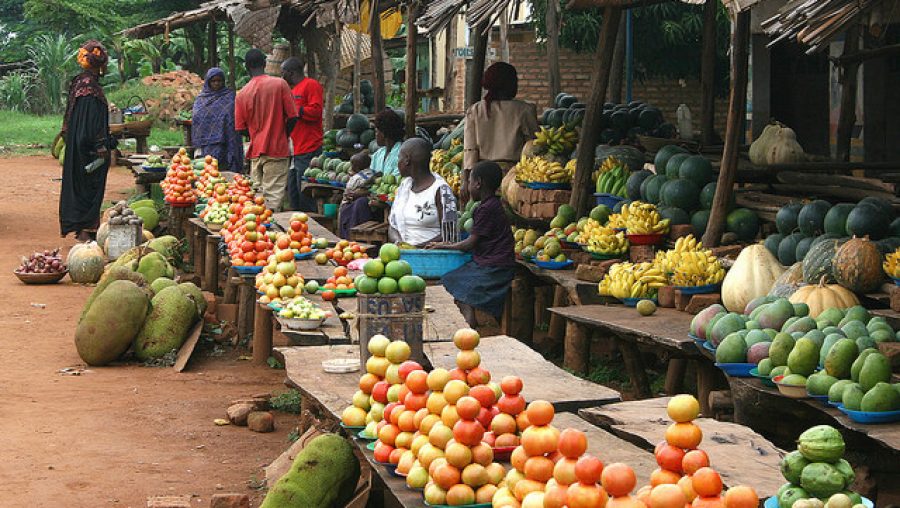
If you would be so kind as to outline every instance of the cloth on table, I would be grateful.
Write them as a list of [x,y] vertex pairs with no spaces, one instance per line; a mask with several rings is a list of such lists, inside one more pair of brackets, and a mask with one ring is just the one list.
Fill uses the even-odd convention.
[[488,266],[481,266],[473,260],[446,274],[440,279],[447,291],[457,300],[489,314],[500,322],[506,297],[515,274],[514,267]]

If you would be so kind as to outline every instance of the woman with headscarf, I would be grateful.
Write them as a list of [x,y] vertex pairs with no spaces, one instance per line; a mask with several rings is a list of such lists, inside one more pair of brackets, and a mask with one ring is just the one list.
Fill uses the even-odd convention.
[[371,157],[371,168],[373,172],[385,175],[392,175],[396,177],[399,175],[398,163],[400,148],[403,142],[405,127],[402,119],[393,109],[387,108],[375,115],[374,122],[376,143],[380,146]]
[[59,218],[62,237],[74,232],[78,241],[87,241],[91,239],[90,233],[99,227],[100,209],[103,200],[110,158],[109,151],[117,146],[115,140],[109,136],[108,107],[99,79],[105,73],[108,61],[108,54],[101,43],[92,40],[85,43],[78,51],[77,61],[84,71],[74,77],[70,84],[65,115],[63,120],[62,133],[65,140],[65,151],[59,209]]
[[219,67],[212,67],[206,74],[203,89],[194,101],[192,116],[192,142],[201,152],[201,156],[209,155],[216,159],[220,169],[238,173],[242,173],[244,158],[242,141],[240,135],[235,129],[234,115],[235,105],[235,92],[225,86],[225,74]]
[[518,89],[518,79],[515,67],[505,62],[498,62],[485,69],[481,85],[487,90],[484,99],[471,105],[465,114],[463,172],[461,179],[460,200],[465,201],[469,199],[469,173],[476,163],[483,160],[491,160],[497,162],[505,171],[520,159],[521,151],[526,142],[533,138],[538,128],[536,105],[515,99]]

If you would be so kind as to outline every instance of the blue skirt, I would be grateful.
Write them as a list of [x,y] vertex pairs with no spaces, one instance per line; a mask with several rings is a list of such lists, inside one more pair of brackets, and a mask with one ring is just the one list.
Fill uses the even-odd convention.
[[515,267],[480,266],[474,261],[470,261],[459,268],[444,275],[441,280],[447,291],[457,300],[490,314],[499,321],[501,317],[506,297],[515,274]]

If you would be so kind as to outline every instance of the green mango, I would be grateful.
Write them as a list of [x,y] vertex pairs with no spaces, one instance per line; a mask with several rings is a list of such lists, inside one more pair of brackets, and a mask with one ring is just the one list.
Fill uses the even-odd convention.
[[788,333],[778,333],[773,340],[769,350],[769,357],[772,361],[773,366],[786,366],[787,364],[788,357],[794,347],[796,341]]
[[809,308],[807,304],[801,302],[799,303],[794,303],[793,308],[795,316],[804,317],[808,316],[809,312]]
[[827,395],[830,389],[838,380],[838,379],[823,372],[819,372],[809,376],[806,384],[808,393],[812,395],[822,396]]
[[808,376],[814,372],[818,364],[819,353],[816,344],[812,341],[805,338],[801,338],[796,343],[794,347],[788,356],[787,365],[792,373]]
[[785,323],[793,316],[794,310],[793,305],[786,299],[781,298],[767,305],[764,311],[760,313],[756,319],[763,328],[772,328],[777,330],[781,330]]
[[851,365],[850,378],[855,382],[859,382],[859,375],[867,357],[871,354],[877,352],[875,349],[864,349],[866,350],[858,351],[858,355]]
[[824,343],[825,335],[823,332],[817,329],[814,329],[807,332],[803,337],[812,341],[816,344],[817,350],[821,351],[821,349]]
[[802,332],[806,333],[812,330],[816,330],[816,322],[812,318],[807,316],[808,317],[797,317],[789,326],[786,322],[786,326],[784,330],[789,333],[798,332]]
[[879,382],[873,387],[863,396],[860,406],[862,411],[879,412],[892,411],[900,409],[900,394],[889,384],[885,382]]
[[883,354],[879,352],[874,352],[867,356],[859,374],[859,383],[864,391],[869,391],[879,383],[886,383],[890,380],[891,374],[891,364],[889,359]]
[[840,403],[842,402],[842,398],[844,387],[845,389],[847,385],[854,384],[851,380],[847,379],[839,380],[831,386],[828,392],[829,402]]
[[841,326],[841,330],[844,332],[847,337],[855,340],[860,337],[869,335],[865,325],[862,321],[857,321],[853,320],[846,323]]
[[844,317],[844,312],[840,309],[832,307],[825,310],[820,313],[816,318],[817,321],[822,322],[828,322],[832,323],[832,326],[838,324]]
[[851,410],[860,410],[863,397],[865,396],[865,392],[858,383],[853,383],[845,387],[842,396],[842,402],[845,408]]
[[763,376],[770,376],[773,368],[770,358],[765,358],[758,363],[757,369],[759,374]]
[[826,372],[830,375],[839,379],[847,379],[851,374],[853,365],[854,365],[859,353],[858,348],[855,342],[848,338],[839,338],[833,345],[825,356],[824,367]]
[[[790,374],[786,366],[776,366],[771,369],[770,375],[771,379],[782,375]],[[771,357],[768,359],[771,360]]]
[[715,354],[717,363],[745,363],[747,347],[743,338],[737,333],[732,333],[726,337],[722,342],[718,344]]

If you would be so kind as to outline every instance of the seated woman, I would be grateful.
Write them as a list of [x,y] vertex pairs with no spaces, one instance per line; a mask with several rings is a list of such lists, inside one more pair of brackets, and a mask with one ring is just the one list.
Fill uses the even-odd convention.
[[372,220],[372,214],[369,205],[369,195],[368,186],[375,173],[369,168],[371,161],[368,152],[364,150],[352,156],[350,160],[351,166],[350,172],[351,176],[348,180],[340,207],[340,224],[339,233],[341,238],[347,238],[351,229],[359,224]]
[[475,309],[488,313],[500,321],[507,292],[515,273],[514,240],[508,220],[497,193],[502,179],[502,171],[499,165],[492,161],[481,161],[475,164],[469,176],[469,187],[472,198],[481,201],[473,214],[473,224],[469,237],[458,243],[435,243],[431,247],[473,252],[473,259],[459,268],[444,275],[441,281],[447,290],[454,298],[467,322],[474,328],[477,324]]
[[399,172],[398,165],[399,152],[403,141],[405,127],[402,119],[393,109],[387,108],[376,115],[374,121],[376,142],[380,147],[372,156],[371,169],[378,174],[398,176]]
[[216,159],[220,170],[238,173],[243,172],[244,157],[241,137],[235,129],[234,117],[235,105],[235,92],[225,86],[225,72],[216,66],[207,71],[202,91],[196,98],[193,106],[191,131],[193,144],[200,150],[200,158],[209,155]]
[[389,238],[391,242],[409,244],[418,248],[431,242],[452,240],[446,233],[449,228],[441,228],[445,217],[452,218],[455,223],[456,209],[456,200],[451,189],[444,179],[429,169],[432,145],[422,138],[412,138],[403,143],[399,155],[398,166],[402,180],[396,194],[389,217]]

